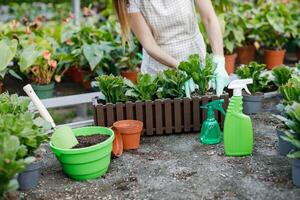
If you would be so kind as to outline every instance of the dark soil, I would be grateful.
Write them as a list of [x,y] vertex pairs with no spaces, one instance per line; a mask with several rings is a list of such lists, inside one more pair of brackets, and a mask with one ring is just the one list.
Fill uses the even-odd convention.
[[105,135],[95,134],[97,135],[85,136],[80,136],[76,137],[79,143],[80,144],[78,144],[74,147],[73,148],[73,149],[80,148],[88,147],[94,145],[98,144],[105,141],[106,140],[111,136]]

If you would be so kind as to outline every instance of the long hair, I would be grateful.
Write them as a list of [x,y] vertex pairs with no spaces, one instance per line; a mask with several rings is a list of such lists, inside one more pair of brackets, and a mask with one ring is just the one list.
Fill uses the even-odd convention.
[[115,9],[120,23],[121,27],[123,42],[125,42],[129,40],[130,28],[128,18],[128,13],[127,8],[129,3],[128,0],[113,0]]

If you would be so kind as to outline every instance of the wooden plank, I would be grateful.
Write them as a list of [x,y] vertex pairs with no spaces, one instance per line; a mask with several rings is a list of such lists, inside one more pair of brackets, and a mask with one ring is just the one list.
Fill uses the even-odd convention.
[[175,133],[181,133],[182,131],[182,108],[181,99],[176,99],[178,98],[174,99],[174,121],[175,129]]
[[112,126],[115,121],[115,116],[114,105],[110,103],[108,104],[106,104],[106,115],[107,121],[106,126],[108,126],[108,127]]
[[193,101],[192,107],[193,117],[193,130],[194,132],[198,132],[200,130],[201,126],[201,119],[200,121],[201,116],[199,115],[201,115],[200,106],[201,98],[199,97],[195,97],[191,100]]
[[146,122],[146,135],[152,135],[154,134],[153,125],[153,112],[152,101],[147,101],[145,102],[145,106]]
[[95,123],[99,126],[107,126],[105,119],[106,117],[104,111],[104,106],[100,104],[101,105],[97,105],[96,108],[97,122]]
[[[139,101],[137,102],[135,102],[135,111],[136,109],[135,115],[136,113],[135,119],[143,122],[144,130],[146,130],[145,124],[144,111],[144,103]],[[145,133],[145,131],[143,131],[142,135],[146,134]]]
[[116,121],[123,120],[124,120],[124,112],[123,108],[124,104],[122,103],[117,103],[116,106]]
[[127,102],[125,105],[126,115],[126,119],[134,119],[134,110],[133,107],[134,109],[134,104],[131,102]]
[[191,114],[192,116],[191,109],[191,99],[189,98],[184,98],[183,101],[183,114],[184,132],[186,132],[187,133],[191,131],[192,124],[191,123]]
[[172,129],[173,125],[172,124],[173,120],[172,117],[173,119],[172,104],[172,100],[168,99],[167,99],[165,100],[164,101],[164,111],[165,109],[164,117],[163,117],[165,121],[165,133],[168,134],[172,133],[173,131],[173,127]]
[[[135,103],[136,111],[136,119],[141,121],[144,122],[145,122],[144,117],[143,102],[138,101],[138,102]],[[145,127],[145,124],[144,125]]]
[[162,101],[160,100],[155,100],[154,104],[155,106],[155,114],[154,118],[155,120],[155,133],[158,135],[162,135],[163,133],[163,122],[162,105]]

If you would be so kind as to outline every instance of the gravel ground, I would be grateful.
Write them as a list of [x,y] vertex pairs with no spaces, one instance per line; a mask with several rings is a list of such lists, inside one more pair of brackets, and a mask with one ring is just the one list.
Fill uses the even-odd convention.
[[140,150],[126,152],[119,158],[112,160],[108,173],[103,177],[96,180],[84,182],[75,182],[65,176],[58,162],[46,146],[42,148],[45,159],[40,182],[37,188],[20,194],[21,199],[132,199],[251,199],[277,200],[281,199],[285,200],[300,199],[300,189],[293,186],[291,179],[291,165],[289,159],[278,155],[276,151],[277,145],[277,139],[275,131],[275,127],[278,123],[270,113],[264,113],[252,117],[255,133],[255,145],[253,155],[248,157],[225,157],[223,151],[223,144],[211,146],[198,143],[198,134],[188,134],[154,137],[142,137]]

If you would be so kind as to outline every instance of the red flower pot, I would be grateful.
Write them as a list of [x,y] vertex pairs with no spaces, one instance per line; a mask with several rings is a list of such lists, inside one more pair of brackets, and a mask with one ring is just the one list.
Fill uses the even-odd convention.
[[130,80],[134,83],[137,83],[137,79],[138,73],[137,71],[121,71],[121,76]]
[[84,77],[84,70],[80,69],[81,68],[74,67],[72,70],[72,74],[71,78],[72,76],[72,81],[76,83],[81,83],[83,81]]
[[241,64],[248,64],[252,61],[253,61],[255,57],[256,49],[254,45],[248,45],[241,47],[237,48],[237,61]]
[[4,85],[1,81],[0,83],[0,93],[1,95],[4,91]]
[[225,67],[228,74],[230,74],[234,73],[235,69],[235,65],[237,54],[232,54],[230,55],[225,55]]
[[287,50],[264,50],[264,60],[267,67],[270,70],[277,66],[282,65],[284,63],[284,59],[286,51]]

